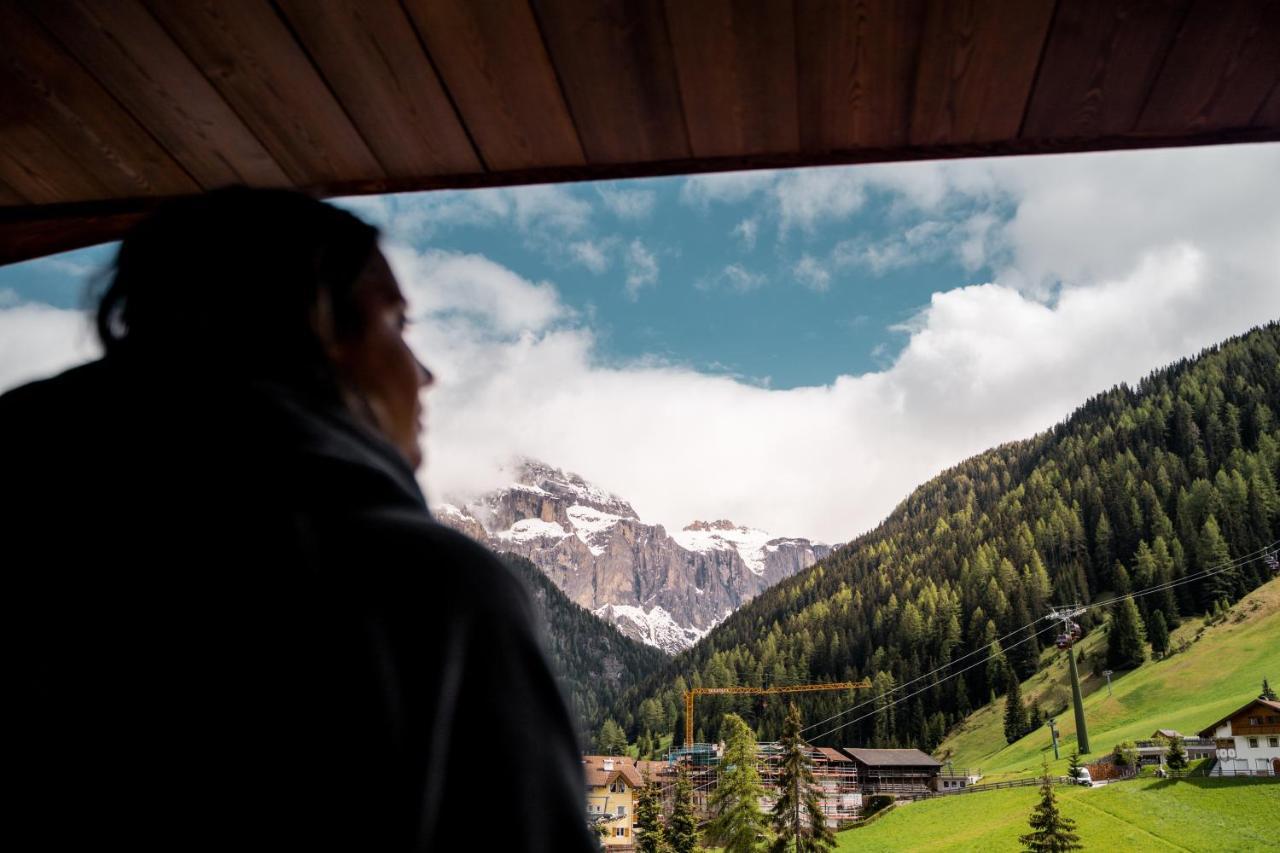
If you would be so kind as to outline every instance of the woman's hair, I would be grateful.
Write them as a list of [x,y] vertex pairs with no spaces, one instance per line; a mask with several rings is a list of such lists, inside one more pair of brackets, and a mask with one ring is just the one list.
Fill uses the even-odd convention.
[[122,242],[98,302],[96,326],[107,357],[126,352],[156,362],[175,359],[181,368],[207,368],[221,374],[270,378],[296,384],[327,383],[331,374],[316,324],[330,321],[335,334],[342,335],[358,328],[361,321],[352,293],[354,283],[377,247],[378,230],[351,214],[303,194],[289,190],[231,187],[165,203],[131,230]]

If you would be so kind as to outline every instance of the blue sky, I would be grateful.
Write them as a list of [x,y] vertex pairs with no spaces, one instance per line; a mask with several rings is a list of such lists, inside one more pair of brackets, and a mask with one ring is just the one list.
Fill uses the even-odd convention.
[[[726,518],[779,533],[840,542],[874,525],[917,484],[971,454],[1052,426],[1093,394],[1280,316],[1280,144],[724,174],[635,181],[358,198],[337,201],[385,228],[385,250],[416,312],[410,340],[440,380],[426,398],[430,417],[424,485],[433,501],[460,499],[503,482],[503,466],[520,454],[571,469],[630,500],[644,519],[679,527],[696,518]],[[108,246],[0,268],[0,390],[94,355],[79,304],[87,273],[110,258]]]

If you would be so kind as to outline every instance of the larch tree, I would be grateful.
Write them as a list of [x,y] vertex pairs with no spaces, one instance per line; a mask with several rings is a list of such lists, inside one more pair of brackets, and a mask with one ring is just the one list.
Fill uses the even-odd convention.
[[1040,801],[1032,811],[1029,822],[1032,832],[1019,837],[1019,841],[1026,849],[1035,853],[1061,853],[1083,849],[1075,830],[1074,820],[1062,815],[1058,807],[1052,779],[1046,761],[1043,765],[1042,783],[1040,789]]
[[596,740],[596,747],[600,755],[625,755],[628,744],[625,733],[614,719],[608,718],[603,723]]
[[772,811],[772,823],[776,836],[770,853],[786,853],[789,849],[799,853],[820,853],[835,846],[836,840],[827,823],[820,803],[809,750],[800,735],[802,724],[799,710],[794,703],[790,703],[780,743],[782,751],[777,800]]
[[1161,610],[1156,610],[1152,616],[1150,627],[1150,640],[1153,652],[1161,656],[1168,650],[1169,640],[1169,634],[1164,615]]
[[721,732],[726,746],[720,760],[718,780],[710,799],[711,820],[706,832],[710,840],[724,848],[725,853],[749,853],[756,850],[767,828],[765,815],[760,811],[759,803],[764,791],[756,765],[757,742],[753,729],[738,714],[724,714]]

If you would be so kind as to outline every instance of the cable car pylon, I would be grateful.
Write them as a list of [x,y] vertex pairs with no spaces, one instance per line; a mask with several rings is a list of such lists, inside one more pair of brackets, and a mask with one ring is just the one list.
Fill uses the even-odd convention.
[[1087,754],[1091,752],[1084,713],[1082,697],[1074,648],[1075,643],[1082,637],[1083,631],[1075,619],[1088,609],[1080,605],[1071,605],[1052,609],[1050,614],[1042,618],[1060,623],[1062,629],[1056,640],[1057,648],[1066,650],[1068,654],[1075,720],[1079,754]]

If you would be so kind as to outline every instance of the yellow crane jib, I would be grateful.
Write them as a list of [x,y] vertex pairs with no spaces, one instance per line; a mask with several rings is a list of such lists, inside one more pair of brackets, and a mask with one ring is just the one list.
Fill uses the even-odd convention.
[[782,686],[765,688],[751,687],[698,687],[685,692],[685,711],[686,715],[685,738],[686,747],[693,742],[694,728],[693,719],[694,697],[698,695],[725,694],[740,694],[759,695],[834,690],[871,688],[872,684],[870,680],[864,678],[862,681]]

